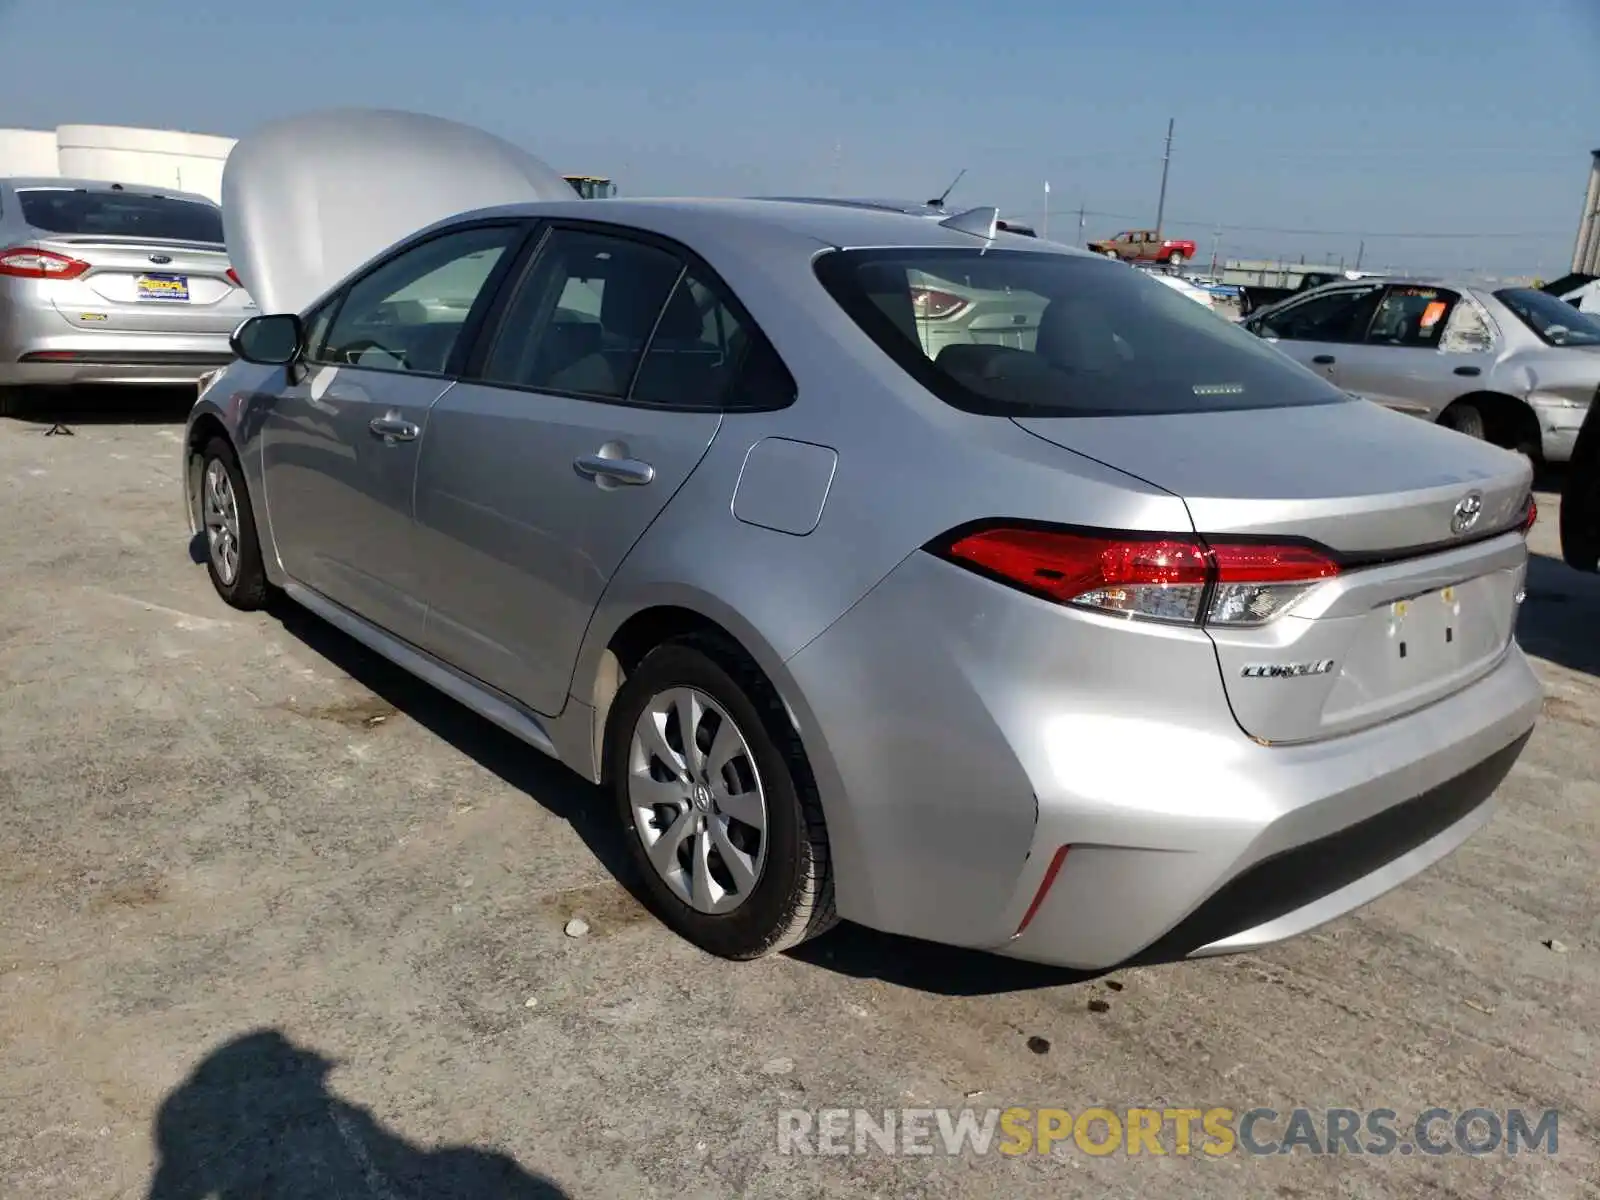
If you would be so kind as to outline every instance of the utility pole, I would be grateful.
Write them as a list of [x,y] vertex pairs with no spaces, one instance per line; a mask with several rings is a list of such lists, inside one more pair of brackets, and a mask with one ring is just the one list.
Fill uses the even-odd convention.
[[1354,269],[1359,271],[1361,267],[1364,256],[1364,240],[1362,240],[1359,245],[1357,256]]
[[1085,228],[1086,210],[1084,205],[1080,204],[1080,208],[1078,216],[1078,244],[1081,248],[1085,243],[1085,239],[1084,232]]
[[1218,254],[1222,230],[1216,229],[1213,236],[1213,249],[1211,259],[1211,266],[1210,270],[1212,275],[1216,276],[1218,268]]
[[1170,118],[1167,132],[1157,216],[1155,233],[1157,237],[1161,237],[1164,218],[1164,213],[1173,135],[1175,124],[1175,118]]
[[1050,185],[1048,179],[1044,183],[1044,209],[1041,227],[1041,238],[1048,241],[1048,233],[1050,210]]

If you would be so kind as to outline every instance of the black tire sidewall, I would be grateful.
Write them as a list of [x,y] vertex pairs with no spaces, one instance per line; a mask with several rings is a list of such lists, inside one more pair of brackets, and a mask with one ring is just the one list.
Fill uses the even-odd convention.
[[[792,767],[770,731],[767,719],[740,683],[699,645],[673,641],[648,654],[620,689],[609,714],[605,747],[608,782],[631,859],[659,917],[683,937],[711,953],[727,958],[746,959],[759,956],[788,930],[794,919],[808,870],[808,844]],[[651,864],[635,826],[627,787],[632,729],[648,702],[658,693],[681,685],[709,694],[733,719],[749,745],[765,796],[767,810],[766,855],[762,875],[749,899],[727,914],[701,914],[676,896]]]
[[249,493],[235,452],[228,442],[219,437],[208,442],[202,452],[199,491],[196,502],[200,505],[201,530],[204,536],[204,481],[211,462],[218,461],[228,475],[234,494],[239,520],[239,561],[233,582],[225,584],[218,573],[207,538],[206,567],[213,586],[225,601],[238,607],[253,608],[259,604],[265,589],[264,572]]

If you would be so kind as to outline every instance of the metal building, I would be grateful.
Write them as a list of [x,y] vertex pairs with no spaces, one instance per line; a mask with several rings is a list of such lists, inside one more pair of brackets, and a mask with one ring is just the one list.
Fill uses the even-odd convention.
[[1595,150],[1592,154],[1591,170],[1572,266],[1572,273],[1600,277],[1600,150]]

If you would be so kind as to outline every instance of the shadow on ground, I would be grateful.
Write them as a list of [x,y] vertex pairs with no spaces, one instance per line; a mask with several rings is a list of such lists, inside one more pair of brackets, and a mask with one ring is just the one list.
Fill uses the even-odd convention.
[[159,1157],[146,1200],[369,1200],[372,1196],[410,1200],[561,1200],[566,1194],[549,1180],[530,1174],[508,1155],[469,1147],[422,1149],[387,1130],[364,1109],[341,1100],[327,1088],[327,1075],[337,1064],[269,1029],[240,1036],[209,1054],[163,1103],[156,1118],[155,1138]]
[[[650,906],[611,813],[611,800],[602,791],[427,684],[399,668],[295,603],[282,599],[272,609],[285,630],[332,665],[402,713],[568,823],[604,867],[646,910]],[[1078,983],[1094,977],[881,933],[848,924],[791,952],[796,960],[853,977],[879,979],[909,988],[950,996],[981,995]],[[190,555],[201,563],[205,560],[203,537],[193,539]],[[660,937],[675,936],[662,927]]]
[[1586,574],[1568,567],[1563,561],[1540,554],[1530,556],[1526,598],[1518,621],[1517,638],[1528,653],[1576,671],[1600,676],[1600,576]]
[[14,418],[22,425],[36,425],[44,429],[60,424],[67,427],[115,424],[182,424],[197,398],[195,387],[78,386],[69,388],[33,389],[19,398]]

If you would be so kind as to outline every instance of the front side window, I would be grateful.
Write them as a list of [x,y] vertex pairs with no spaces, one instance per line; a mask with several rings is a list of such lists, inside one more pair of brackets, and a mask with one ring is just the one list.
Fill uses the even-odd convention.
[[559,228],[551,232],[532,267],[507,305],[497,338],[479,373],[481,382],[615,400],[626,398],[647,344],[684,270],[683,263],[674,255],[652,245],[591,231]]
[[344,295],[323,345],[311,342],[313,361],[406,373],[444,374],[473,307],[499,260],[521,231],[515,226],[483,226],[447,233],[406,250],[355,282]]
[[1348,397],[1277,350],[1146,275],[1092,256],[1018,251],[910,249],[829,252],[817,259],[817,274],[827,290],[874,342],[939,398],[965,411],[1006,416],[1111,416],[1249,409],[1346,402]]
[[1531,288],[1513,288],[1494,292],[1495,297],[1547,345],[1568,347],[1600,345],[1600,321],[1591,315],[1578,311],[1547,293]]
[[220,207],[203,202],[135,193],[47,187],[18,189],[17,196],[22,219],[30,226],[47,232],[75,235],[95,235],[203,242],[221,246],[224,241]]
[[1301,341],[1342,342],[1361,338],[1381,298],[1381,288],[1369,287],[1320,292],[1260,316],[1253,323],[1253,329],[1261,335]]

